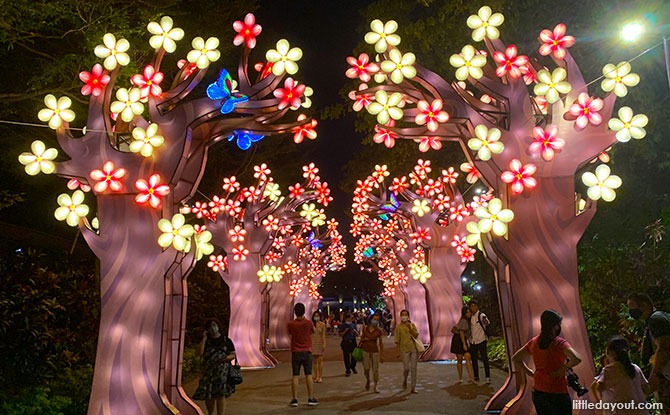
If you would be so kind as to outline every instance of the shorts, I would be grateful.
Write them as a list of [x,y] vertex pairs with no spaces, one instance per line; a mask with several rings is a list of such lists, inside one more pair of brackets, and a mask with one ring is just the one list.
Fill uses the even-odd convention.
[[300,367],[302,366],[304,369],[304,373],[306,376],[312,374],[312,352],[292,352],[292,370],[293,376],[300,376]]

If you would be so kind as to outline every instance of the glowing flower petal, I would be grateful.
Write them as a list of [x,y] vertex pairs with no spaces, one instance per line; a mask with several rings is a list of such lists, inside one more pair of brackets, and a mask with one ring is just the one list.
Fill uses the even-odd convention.
[[387,124],[390,119],[398,120],[402,118],[403,114],[403,110],[398,107],[402,100],[402,94],[395,92],[389,96],[384,90],[378,90],[375,95],[375,101],[370,103],[367,108],[367,111],[372,115],[376,115],[378,124]]
[[173,19],[168,16],[163,16],[160,21],[160,24],[152,21],[147,25],[147,29],[152,35],[149,41],[150,45],[155,49],[163,48],[168,53],[173,53],[176,49],[176,41],[181,40],[184,36],[184,31],[179,28],[173,28]]
[[253,49],[256,45],[256,37],[262,32],[262,28],[260,25],[256,24],[255,17],[251,12],[245,15],[244,21],[235,21],[232,26],[237,33],[233,40],[233,45],[238,46],[245,44],[246,48]]
[[617,140],[621,142],[628,142],[631,138],[640,139],[646,136],[646,131],[644,128],[648,122],[647,116],[643,114],[634,115],[632,109],[629,107],[625,106],[619,109],[618,114],[619,118],[613,118],[609,120],[608,125],[610,129],[617,132],[616,135]]
[[476,226],[482,234],[493,231],[494,235],[502,236],[507,233],[507,224],[513,220],[514,216],[513,212],[509,209],[502,209],[502,201],[496,197],[489,202],[488,207],[480,207],[475,210],[474,214],[480,219]]
[[64,96],[57,99],[53,94],[47,94],[44,99],[47,108],[40,110],[38,114],[39,121],[47,122],[50,128],[55,130],[59,128],[63,125],[63,122],[72,122],[75,118],[75,113],[70,109],[69,109],[72,104],[70,98]]
[[473,30],[472,35],[473,40],[477,41],[481,41],[486,37],[490,39],[498,39],[500,34],[496,26],[500,26],[504,20],[504,16],[500,13],[492,13],[491,7],[483,6],[478,10],[478,14],[469,16],[467,20],[467,26]]
[[45,174],[52,174],[55,170],[55,165],[52,161],[57,157],[58,153],[57,149],[51,148],[47,149],[44,143],[40,140],[36,140],[31,145],[31,153],[25,152],[19,155],[18,159],[21,164],[25,166],[25,172],[29,175],[33,176],[41,172]]
[[390,74],[390,78],[392,82],[399,84],[403,82],[404,78],[414,78],[416,75],[416,69],[412,66],[416,59],[414,53],[407,53],[403,55],[398,49],[392,49],[388,54],[390,60],[386,60],[381,63],[381,68],[385,73]]
[[166,219],[160,219],[157,226],[163,233],[159,236],[158,243],[162,248],[167,248],[171,245],[177,250],[187,252],[190,248],[190,240],[194,233],[193,225],[185,224],[186,221],[184,216],[180,214],[175,214],[171,221]]
[[596,168],[595,173],[587,172],[582,175],[582,180],[585,185],[589,187],[587,193],[588,197],[593,200],[597,200],[602,199],[609,202],[615,199],[616,195],[614,189],[619,188],[622,184],[621,178],[615,175],[611,175],[611,170],[608,165],[602,164]]
[[378,19],[376,19],[371,22],[370,27],[372,31],[367,33],[364,38],[365,42],[369,44],[374,44],[375,51],[380,54],[386,52],[389,46],[398,46],[401,40],[400,36],[394,34],[398,27],[397,21],[391,20],[385,23]]
[[499,154],[503,152],[504,148],[504,144],[500,142],[501,134],[500,130],[496,128],[492,128],[489,130],[485,125],[479,125],[474,128],[476,137],[468,139],[468,146],[472,151],[477,151],[477,155],[481,160],[486,161],[490,159],[492,154]]
[[164,142],[164,137],[160,135],[157,135],[158,129],[158,124],[151,123],[146,130],[140,127],[135,127],[132,132],[134,140],[129,146],[130,151],[134,153],[139,153],[145,157],[150,157],[153,153],[155,148],[160,147]]
[[84,218],[89,212],[88,206],[83,203],[85,196],[81,190],[77,190],[70,196],[66,194],[62,194],[58,196],[57,201],[60,207],[55,210],[54,214],[55,218],[60,221],[65,220],[68,225],[73,227],[78,226],[82,218]]
[[564,81],[567,77],[567,73],[565,69],[560,67],[555,69],[551,74],[546,70],[540,70],[538,73],[538,82],[534,88],[534,93],[537,95],[545,96],[548,102],[552,104],[560,100],[560,94],[566,94],[570,92],[572,88],[568,82]]
[[218,38],[214,37],[210,37],[206,41],[201,37],[197,37],[193,39],[192,44],[193,49],[187,55],[187,60],[192,63],[195,63],[199,69],[205,69],[213,62],[217,61],[220,57],[220,51],[218,50],[219,42]]
[[610,64],[605,65],[603,69],[603,75],[605,79],[601,82],[601,87],[605,92],[609,92],[613,91],[616,96],[621,97],[626,96],[628,91],[627,87],[636,86],[640,80],[639,74],[631,73],[631,65],[627,62],[620,62],[617,66]]
[[144,110],[144,105],[140,102],[142,95],[140,88],[132,88],[129,90],[125,88],[120,88],[116,94],[117,101],[112,102],[110,106],[110,111],[115,114],[118,114],[124,122],[131,122],[136,115],[141,115]]
[[130,57],[126,52],[128,51],[130,44],[126,39],[120,39],[117,41],[115,35],[108,33],[103,36],[103,41],[104,45],[95,46],[94,53],[97,57],[104,59],[103,66],[108,70],[113,71],[118,65],[123,66],[129,65]]
[[271,49],[266,52],[266,57],[267,61],[273,63],[272,72],[275,76],[280,76],[285,72],[291,75],[296,74],[299,68],[296,62],[301,59],[303,54],[301,49],[296,47],[290,48],[289,42],[285,39],[280,39],[276,45],[276,49]]
[[483,76],[483,72],[482,68],[486,65],[486,57],[480,54],[476,54],[476,50],[472,45],[467,45],[462,48],[462,52],[459,54],[452,54],[449,60],[451,65],[457,68],[455,76],[459,81],[465,81],[469,76],[475,79],[479,79]]

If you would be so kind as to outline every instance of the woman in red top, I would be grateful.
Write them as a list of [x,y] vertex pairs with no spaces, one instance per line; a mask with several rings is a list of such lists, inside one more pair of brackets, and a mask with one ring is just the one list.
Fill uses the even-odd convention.
[[[552,310],[545,310],[541,316],[541,332],[539,336],[534,337],[514,354],[512,360],[517,368],[519,364],[523,370],[520,374],[527,374],[534,378],[533,401],[537,415],[572,415],[571,399],[568,393],[566,374],[568,370],[581,362],[581,358],[568,342],[560,336],[562,316]],[[535,367],[535,371],[531,370],[524,361],[531,356]]]
[[373,393],[380,393],[377,386],[379,379],[379,363],[383,362],[382,354],[384,350],[383,345],[383,333],[380,327],[380,315],[378,311],[371,317],[370,324],[363,329],[361,335],[360,346],[363,351],[363,357],[364,371],[366,379],[365,389],[370,390],[370,370],[372,368],[374,384]]

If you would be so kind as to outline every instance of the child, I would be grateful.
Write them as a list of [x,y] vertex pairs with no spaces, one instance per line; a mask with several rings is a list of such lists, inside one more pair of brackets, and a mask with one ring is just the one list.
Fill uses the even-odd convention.
[[[648,392],[648,382],[641,370],[637,365],[631,363],[628,352],[628,343],[622,336],[614,336],[609,342],[606,351],[606,363],[601,373],[592,384],[591,388],[597,400],[614,403],[629,403],[634,400],[637,404],[646,402],[645,396]],[[642,415],[647,415],[649,410],[639,409],[614,409],[607,412],[601,411],[603,415],[619,414]]]

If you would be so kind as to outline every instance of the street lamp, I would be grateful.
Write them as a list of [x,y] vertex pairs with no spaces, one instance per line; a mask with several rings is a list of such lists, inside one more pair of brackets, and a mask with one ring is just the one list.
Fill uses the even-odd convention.
[[633,42],[639,39],[644,31],[644,27],[640,23],[636,22],[631,22],[624,25],[621,31],[620,35],[621,39],[627,42]]

